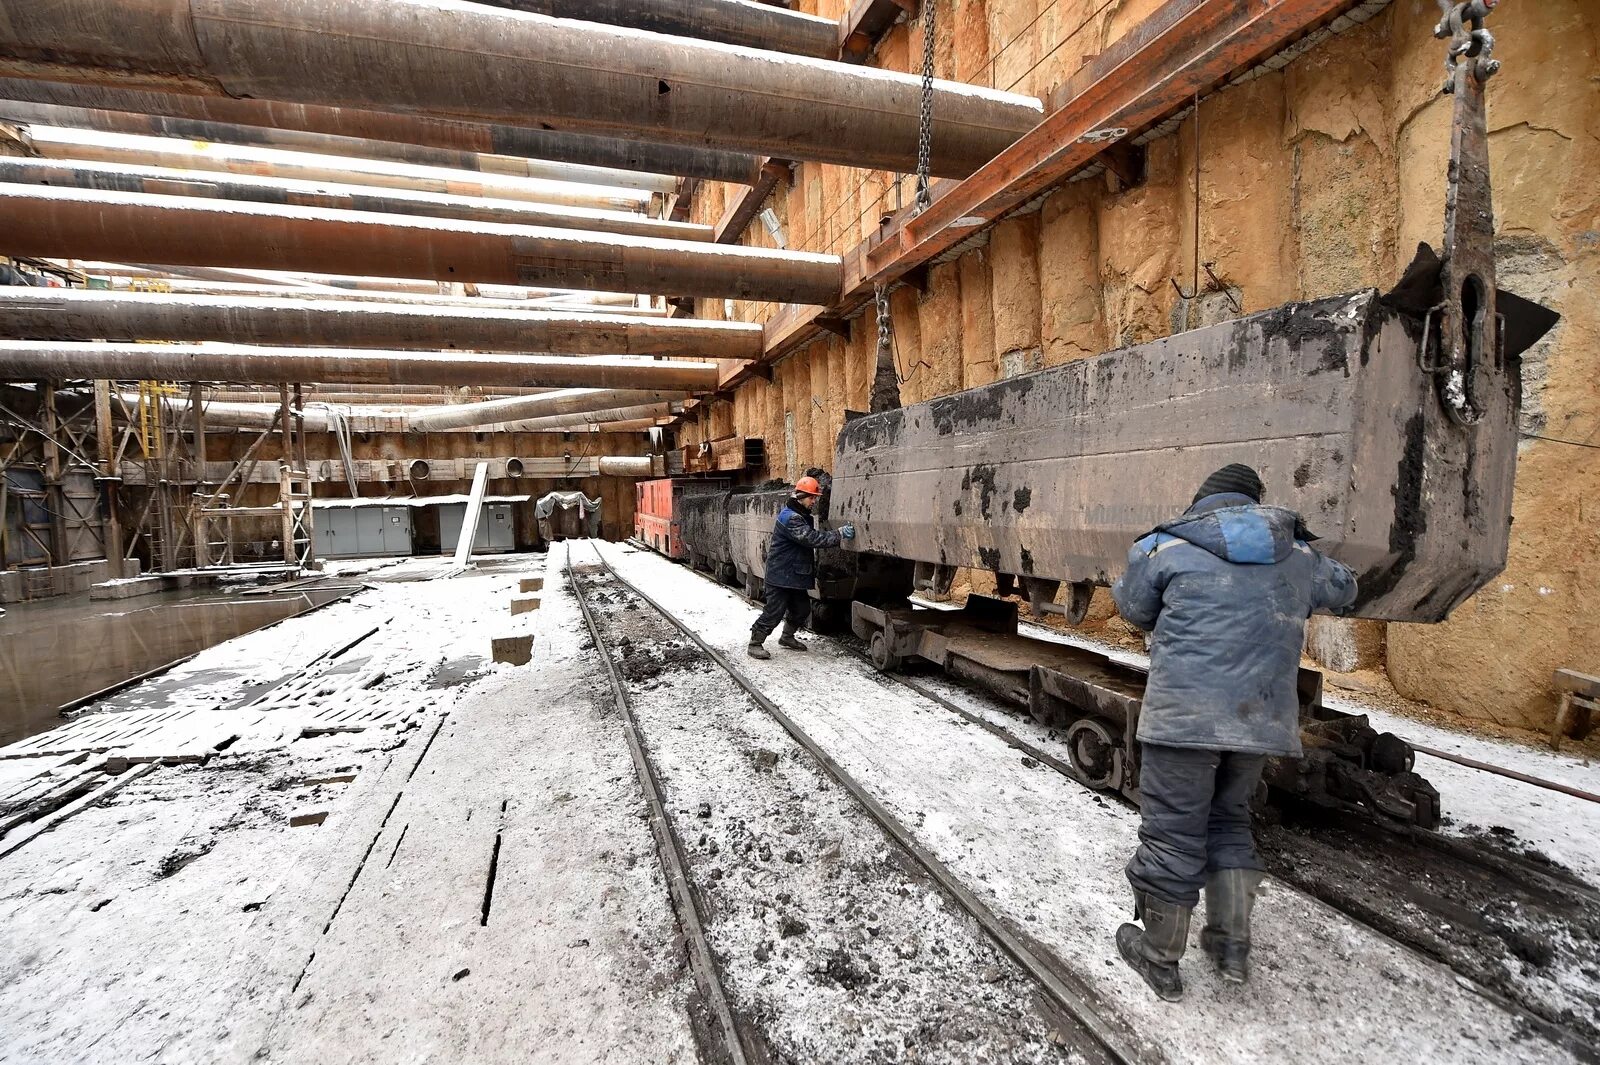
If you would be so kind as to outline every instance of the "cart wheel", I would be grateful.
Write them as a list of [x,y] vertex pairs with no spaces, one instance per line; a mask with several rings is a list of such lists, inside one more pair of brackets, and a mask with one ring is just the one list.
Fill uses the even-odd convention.
[[1120,786],[1121,766],[1119,746],[1106,722],[1091,717],[1078,719],[1068,728],[1066,737],[1071,763],[1083,776],[1087,785],[1098,790],[1114,789]]
[[892,651],[888,637],[882,629],[873,634],[870,644],[869,654],[873,663],[878,670],[885,673],[894,672],[898,669],[901,663],[900,657]]

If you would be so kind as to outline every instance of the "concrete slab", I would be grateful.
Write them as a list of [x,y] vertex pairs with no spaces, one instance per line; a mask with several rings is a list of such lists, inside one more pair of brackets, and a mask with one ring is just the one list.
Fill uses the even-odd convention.
[[515,665],[526,665],[531,661],[534,638],[531,634],[505,637],[493,639],[491,645],[493,662]]
[[511,612],[513,616],[537,610],[540,606],[540,599],[536,597],[514,598],[511,604]]

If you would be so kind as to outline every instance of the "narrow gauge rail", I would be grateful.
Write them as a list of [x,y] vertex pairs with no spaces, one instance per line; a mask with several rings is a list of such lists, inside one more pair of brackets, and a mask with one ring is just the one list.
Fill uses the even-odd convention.
[[[1360,865],[1378,867],[1378,855],[1355,855],[1353,843],[1369,841],[1374,828],[1382,837],[1383,856],[1390,867],[1422,868],[1437,883],[1481,886],[1510,900],[1523,912],[1530,908],[1564,920],[1574,915],[1591,939],[1600,939],[1600,891],[1558,869],[1501,850],[1355,812],[1318,808],[1308,812],[1318,820],[1320,830],[1333,830],[1344,843],[1317,841],[1312,833],[1295,833],[1277,825],[1266,825],[1260,847],[1274,875],[1403,948],[1445,966],[1482,995],[1583,1060],[1600,1064],[1596,1022],[1558,1015],[1559,1011],[1525,987],[1494,971],[1492,958],[1471,966],[1464,964],[1463,953],[1486,942],[1500,942],[1509,961],[1526,960],[1542,948],[1502,924],[1498,928],[1456,900],[1415,884],[1399,885],[1404,873],[1379,878],[1377,893],[1387,892],[1396,905],[1382,908],[1348,893],[1337,877],[1315,876],[1309,869],[1334,862],[1354,873]],[[903,673],[880,671],[859,639],[849,635],[821,633],[827,639],[892,680],[1007,743],[1011,748],[1085,787],[1092,787],[1067,758],[1057,755]],[[989,691],[966,691],[969,696],[991,703],[1008,717],[1028,716]],[[1410,923],[1392,914],[1412,908],[1435,920]],[[736,587],[727,589],[759,607],[760,603]],[[650,545],[631,540],[630,546],[649,553]],[[1136,804],[1117,793],[1091,789],[1118,796],[1133,809]],[[696,574],[728,588],[706,573]],[[956,679],[945,680],[954,687],[963,687]]]
[[[1390,893],[1396,906],[1380,908],[1349,893],[1337,876],[1317,876],[1310,870],[1319,866],[1353,872],[1358,864],[1379,868],[1378,855],[1355,856],[1351,842],[1369,839],[1374,828],[1382,835],[1389,872],[1403,866],[1423,868],[1434,881],[1460,887],[1484,884],[1523,911],[1534,907],[1552,918],[1578,915],[1592,939],[1600,936],[1600,892],[1576,878],[1527,859],[1470,842],[1349,812],[1318,808],[1308,812],[1320,822],[1319,831],[1336,830],[1346,842],[1344,846],[1307,833],[1291,833],[1279,825],[1258,826],[1260,848],[1272,874],[1397,945],[1447,967],[1482,995],[1584,1061],[1600,1063],[1594,1024],[1553,1015],[1551,1005],[1512,980],[1495,976],[1492,958],[1472,967],[1463,964],[1462,952],[1487,940],[1500,941],[1513,960],[1542,949],[1527,936],[1510,936],[1456,899],[1412,883],[1402,886],[1406,872],[1377,878],[1378,893]],[[998,738],[1022,754],[1081,784],[1081,776],[1068,761],[911,677],[897,672],[881,674]],[[837,645],[870,666],[873,660],[857,640],[830,636]],[[1393,914],[1414,907],[1434,920],[1411,923]],[[989,693],[968,693],[991,703],[1008,715],[1021,716]]]
[[[1087,1061],[1119,1065],[1154,1065],[1162,1059],[1157,1052],[1140,1046],[1121,1025],[1101,1012],[1092,995],[1046,948],[1016,931],[980,899],[942,861],[916,841],[914,834],[724,655],[638,587],[617,573],[597,548],[597,563],[609,577],[692,642],[824,769],[945,894],[976,922],[993,944],[1023,970],[1055,1008],[1080,1027],[1082,1037],[1074,1047]],[[619,709],[627,705],[625,690],[611,654],[583,594],[568,552],[566,570],[594,641],[606,659]],[[666,838],[672,838],[648,753],[640,742],[630,708],[626,713],[631,750],[638,751],[636,765],[643,785],[648,774],[647,792],[652,794],[652,828],[659,813]],[[673,844],[673,857],[687,902],[693,907],[692,890],[685,875],[682,851]],[[701,930],[698,939],[712,973],[716,970]],[[730,1019],[728,1032],[739,1022]]]

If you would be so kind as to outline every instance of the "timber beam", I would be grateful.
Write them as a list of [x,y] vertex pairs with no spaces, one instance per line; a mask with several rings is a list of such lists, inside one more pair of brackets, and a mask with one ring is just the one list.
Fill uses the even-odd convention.
[[8,287],[0,289],[0,339],[44,338],[67,341],[120,340],[183,342],[205,341],[265,345],[300,345],[331,348],[460,349],[480,352],[567,355],[620,355],[751,360],[761,355],[762,328],[754,324],[689,320],[654,320],[617,314],[505,309],[501,307],[453,307],[392,305],[291,298],[253,298]]
[[[205,3],[127,3],[122,0],[55,0],[47,4],[8,4],[0,48],[0,75],[141,87],[190,94],[398,111],[486,122],[530,122],[569,132],[641,136],[645,139],[908,173],[917,163],[922,93],[921,77],[772,52],[748,52],[718,44],[468,4],[439,4],[426,0],[209,0]],[[937,80],[932,84],[932,173],[946,177],[971,174],[1037,124],[1044,110],[1035,98]]]
[[0,99],[166,118],[255,128],[261,147],[295,148],[300,132],[448,150],[452,161],[438,164],[457,169],[475,169],[476,162],[496,174],[502,157],[548,160],[613,169],[749,184],[755,180],[758,162],[750,155],[616,137],[559,132],[510,124],[481,123],[372,110],[142,91],[110,85],[71,84],[22,78],[0,78]]
[[883,36],[903,16],[914,16],[920,9],[920,0],[853,0],[840,22],[838,28],[838,50],[841,61],[864,64]]
[[714,238],[717,243],[736,244],[781,180],[789,176],[791,164],[783,160],[763,159],[760,174],[754,185],[735,190],[731,202],[714,229]]
[[546,228],[239,203],[223,207],[189,198],[0,185],[0,225],[9,253],[184,266],[213,266],[381,276],[828,305],[838,300],[842,267],[838,256],[726,246]]

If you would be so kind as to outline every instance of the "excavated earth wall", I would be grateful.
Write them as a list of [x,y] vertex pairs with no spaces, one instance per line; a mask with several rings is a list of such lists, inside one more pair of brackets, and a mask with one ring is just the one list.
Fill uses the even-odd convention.
[[[1031,209],[995,225],[981,245],[931,269],[926,292],[903,286],[891,298],[903,399],[913,402],[1232,316],[1232,297],[1248,313],[1281,303],[1394,283],[1418,241],[1441,241],[1450,124],[1433,0],[1395,0],[1364,24],[1320,43],[1284,68],[1206,97],[1199,109],[1200,251],[1229,290],[1182,299],[1171,282],[1193,291],[1195,116],[1149,146],[1145,183],[1123,190],[1104,175],[1062,186]],[[1492,20],[1503,70],[1490,85],[1490,131],[1501,287],[1548,304],[1564,316],[1559,327],[1523,358],[1524,427],[1507,570],[1440,625],[1373,628],[1319,620],[1310,646],[1331,669],[1386,667],[1400,693],[1506,726],[1548,729],[1556,706],[1550,673],[1559,666],[1600,673],[1600,634],[1591,621],[1600,580],[1600,469],[1592,445],[1600,444],[1600,299],[1600,76],[1600,12],[1581,0],[1504,4]],[[1159,6],[1158,0],[946,0],[940,7],[935,51],[938,75],[1043,96]],[[859,320],[851,338],[818,342],[777,364],[772,381],[752,380],[687,430],[689,442],[736,432],[766,438],[772,475],[828,464],[846,409],[865,410],[877,331]],[[805,163],[768,198],[789,248],[845,253],[912,195],[909,178]],[[921,27],[903,22],[886,36],[871,61],[885,69],[920,70]],[[773,305],[699,301],[699,317],[765,320]],[[734,189],[709,184],[695,205],[694,220],[716,223]],[[804,0],[799,8],[837,18],[843,0]],[[759,221],[742,238],[759,247],[776,243]]]

